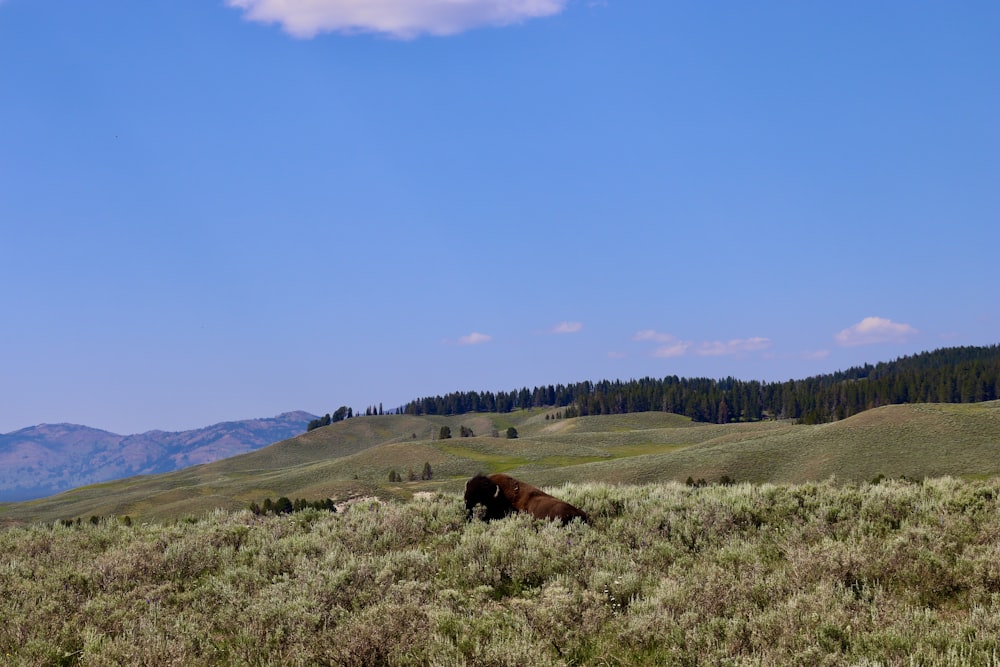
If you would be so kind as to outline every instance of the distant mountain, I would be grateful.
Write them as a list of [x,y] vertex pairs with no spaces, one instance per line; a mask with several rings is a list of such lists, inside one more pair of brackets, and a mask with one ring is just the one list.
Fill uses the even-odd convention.
[[77,487],[136,475],[168,472],[249,452],[303,433],[314,416],[301,410],[282,414],[272,418],[225,422],[199,429],[180,432],[151,431],[141,434],[124,436],[97,429],[72,424],[38,425],[0,436],[0,502],[22,501],[51,495]]

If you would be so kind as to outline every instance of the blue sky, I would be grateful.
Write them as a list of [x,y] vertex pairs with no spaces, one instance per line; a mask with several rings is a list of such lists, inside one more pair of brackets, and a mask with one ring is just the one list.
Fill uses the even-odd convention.
[[317,413],[463,390],[501,390],[578,381],[670,375],[775,380],[808,376],[945,346],[1000,342],[997,256],[1000,237],[1000,6],[997,2],[717,2],[541,0],[142,0],[0,0],[0,434],[38,423],[75,422],[123,433],[182,429],[300,409]]

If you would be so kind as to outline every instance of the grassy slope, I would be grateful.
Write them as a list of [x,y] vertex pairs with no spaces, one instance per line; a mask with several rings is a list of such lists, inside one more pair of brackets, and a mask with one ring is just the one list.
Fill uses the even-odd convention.
[[[87,487],[37,501],[0,506],[0,522],[46,521],[79,516],[127,514],[134,517],[166,518],[199,513],[215,508],[240,508],[266,497],[319,498],[370,494],[405,498],[420,490],[460,491],[465,479],[475,473],[504,471],[542,485],[582,482],[640,483],[701,477],[712,482],[725,474],[739,481],[794,483],[826,479],[867,480],[879,474],[919,478],[944,475],[975,477],[1000,476],[1000,401],[967,405],[898,405],[872,410],[837,423],[806,427],[786,422],[717,425],[693,423],[677,415],[657,413],[547,420],[545,410],[443,417],[382,416],[358,418],[341,422],[248,454],[163,475],[133,478]],[[393,469],[405,477],[410,469],[419,474],[426,461],[433,467],[434,481],[388,484],[388,472]],[[449,426],[456,437],[462,425],[472,428],[478,437],[436,440],[441,426]],[[489,437],[494,430],[502,434],[511,425],[521,435],[517,440]]]

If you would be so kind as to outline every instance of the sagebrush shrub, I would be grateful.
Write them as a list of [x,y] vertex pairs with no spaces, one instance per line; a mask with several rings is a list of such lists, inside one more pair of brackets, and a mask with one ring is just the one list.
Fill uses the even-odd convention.
[[965,482],[946,478],[917,483],[884,479],[877,485],[748,485],[692,487],[676,484],[633,486],[579,484],[551,490],[589,513],[593,524],[558,525],[518,514],[495,522],[467,521],[461,497],[445,494],[407,503],[360,500],[336,514],[308,509],[290,515],[258,516],[250,512],[214,512],[202,518],[148,525],[110,520],[0,530],[0,663],[15,665],[86,664],[229,665],[642,665],[650,664],[813,665],[1000,665],[1000,481]]

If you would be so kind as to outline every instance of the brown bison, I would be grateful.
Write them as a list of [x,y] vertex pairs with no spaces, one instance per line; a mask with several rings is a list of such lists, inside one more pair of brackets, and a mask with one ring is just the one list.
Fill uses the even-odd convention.
[[488,477],[479,474],[467,481],[464,496],[468,515],[471,519],[473,508],[477,505],[483,505],[485,509],[484,519],[489,520],[500,519],[516,511],[516,509],[497,484]]
[[474,507],[479,504],[484,505],[486,509],[485,518],[489,520],[501,518],[516,511],[528,512],[538,519],[560,520],[564,525],[576,517],[587,523],[590,519],[585,512],[542,491],[537,487],[501,473],[486,476],[478,475],[467,481],[465,492],[465,503],[470,517]]

